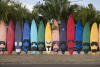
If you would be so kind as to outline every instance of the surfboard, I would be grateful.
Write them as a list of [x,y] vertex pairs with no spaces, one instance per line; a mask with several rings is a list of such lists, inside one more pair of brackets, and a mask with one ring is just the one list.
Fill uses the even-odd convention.
[[30,41],[30,28],[29,23],[26,19],[24,24],[23,31],[23,48],[25,53],[27,54],[29,49]]
[[8,26],[7,37],[7,48],[8,54],[11,54],[13,50],[14,44],[15,34],[14,29],[14,25],[12,20],[11,18]]
[[44,44],[45,38],[45,33],[43,21],[41,20],[39,24],[38,35],[38,49],[40,54],[42,54],[44,49],[45,43]]
[[67,26],[67,41],[69,54],[72,55],[73,53],[75,41],[75,28],[74,19],[72,15],[71,13],[68,19]]
[[59,28],[58,23],[55,19],[52,25],[52,34],[53,46],[54,54],[57,54],[59,49]]
[[67,32],[66,27],[66,25],[64,21],[63,20],[60,28],[60,49],[62,53],[63,54],[64,54],[66,50],[66,44],[67,46],[66,42],[67,38],[66,32],[67,34],[66,30]]
[[90,26],[89,22],[87,22],[84,27],[83,32],[83,50],[85,55],[87,55],[89,50],[90,42]]
[[93,55],[95,55],[98,47],[98,37],[99,39],[98,33],[98,29],[96,21],[95,24],[94,22],[91,28],[90,37],[91,50]]
[[99,51],[100,49],[100,23],[99,25]]
[[7,29],[5,24],[3,20],[1,21],[0,22],[0,33],[1,31],[0,36],[0,54],[3,54],[6,46],[6,37]]
[[80,52],[82,49],[82,36],[83,38],[82,34],[83,34],[82,30],[82,26],[80,21],[79,20],[76,26],[75,33],[75,49],[76,49],[78,54],[80,54]]
[[22,41],[22,30],[21,25],[19,21],[17,21],[15,29],[15,50],[17,54],[20,54],[21,53]]
[[37,27],[34,19],[32,20],[31,29],[31,45],[32,53],[35,54],[36,54],[37,48]]
[[52,38],[51,27],[49,22],[48,21],[45,29],[45,45],[47,54],[50,54],[51,53],[52,45]]

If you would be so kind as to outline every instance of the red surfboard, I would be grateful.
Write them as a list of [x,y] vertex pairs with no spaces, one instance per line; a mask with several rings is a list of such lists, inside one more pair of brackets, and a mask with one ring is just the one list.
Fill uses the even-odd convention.
[[8,26],[7,37],[7,48],[8,54],[11,54],[14,46],[14,25],[12,19],[11,19]]
[[69,54],[72,55],[73,53],[75,41],[75,27],[74,20],[72,15],[71,13],[68,19],[67,26],[67,41]]

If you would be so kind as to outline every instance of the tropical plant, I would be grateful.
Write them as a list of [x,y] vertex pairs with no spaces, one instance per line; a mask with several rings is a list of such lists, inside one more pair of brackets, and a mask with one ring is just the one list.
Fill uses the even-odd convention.
[[6,1],[1,1],[0,6],[0,16],[1,14],[0,19],[5,20],[5,22],[9,22],[9,18],[10,20],[12,18],[14,22],[19,21],[23,24],[23,23],[25,19],[29,20],[29,22],[31,22],[33,17],[31,16],[33,16],[29,10],[24,6],[23,8],[22,5],[22,4],[18,2],[16,2],[9,0],[4,0]]
[[48,20],[46,21],[53,19],[51,18],[55,19],[60,20],[66,19],[68,15],[67,16],[68,10],[67,8],[69,8],[70,2],[67,0],[46,0],[45,3],[46,4],[39,4],[35,6],[33,10],[37,10],[35,11],[39,13],[37,14],[41,14],[44,18],[46,20]]
[[75,21],[76,24],[78,21],[79,20],[81,20],[83,26],[84,26],[86,22],[90,22],[91,24],[96,21],[97,22],[99,22],[100,20],[100,12],[96,10],[92,4],[90,4],[86,7],[75,4],[74,5],[70,5],[70,2],[67,0],[45,0],[45,4],[38,4],[35,6],[33,10],[34,10],[39,14],[41,14],[46,21],[47,21],[53,18],[54,19],[59,20],[57,21],[61,20],[60,21],[64,19],[64,21],[65,19],[67,23],[68,16],[69,16],[71,12],[73,14]]

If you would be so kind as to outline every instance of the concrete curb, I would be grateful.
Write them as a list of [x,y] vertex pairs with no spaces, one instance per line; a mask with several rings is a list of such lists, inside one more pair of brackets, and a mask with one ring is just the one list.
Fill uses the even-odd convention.
[[[20,55],[26,55],[24,51],[21,51]],[[13,51],[11,55],[17,55],[15,51]],[[68,51],[66,51],[64,55],[70,55]],[[81,51],[79,55],[84,55],[84,51]],[[32,53],[32,51],[28,51],[28,53],[26,54],[31,55]],[[74,50],[73,55],[78,55],[76,50],[75,52]],[[8,52],[6,51],[5,50],[4,55],[8,55]],[[61,51],[59,51],[57,55],[62,55]],[[96,51],[96,55],[100,55],[100,54],[99,50],[97,53]],[[91,50],[90,52],[89,50],[88,55],[92,54]],[[43,54],[47,54],[46,51],[43,51]],[[53,55],[53,51],[51,51],[50,55]],[[38,52],[37,50],[36,55],[39,54],[39,50]]]

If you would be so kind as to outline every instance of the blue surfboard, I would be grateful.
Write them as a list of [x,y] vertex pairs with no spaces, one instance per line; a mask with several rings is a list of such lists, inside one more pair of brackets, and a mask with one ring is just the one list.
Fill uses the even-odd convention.
[[34,19],[32,20],[31,29],[31,47],[33,54],[36,54],[37,48],[37,27]]
[[24,24],[23,31],[23,48],[26,54],[27,54],[28,50],[29,50],[30,40],[30,29],[29,22],[26,20]]
[[61,25],[60,32],[60,49],[62,52],[62,54],[64,54],[66,50],[66,44],[67,38],[66,34],[67,36],[66,31],[66,25],[64,21],[63,21]]
[[80,52],[82,48],[82,26],[80,21],[79,20],[76,26],[75,35],[75,49],[76,49],[78,54],[80,54]]
[[22,45],[22,30],[20,22],[18,22],[16,23],[15,32],[15,45],[16,53],[19,54],[20,54]]

